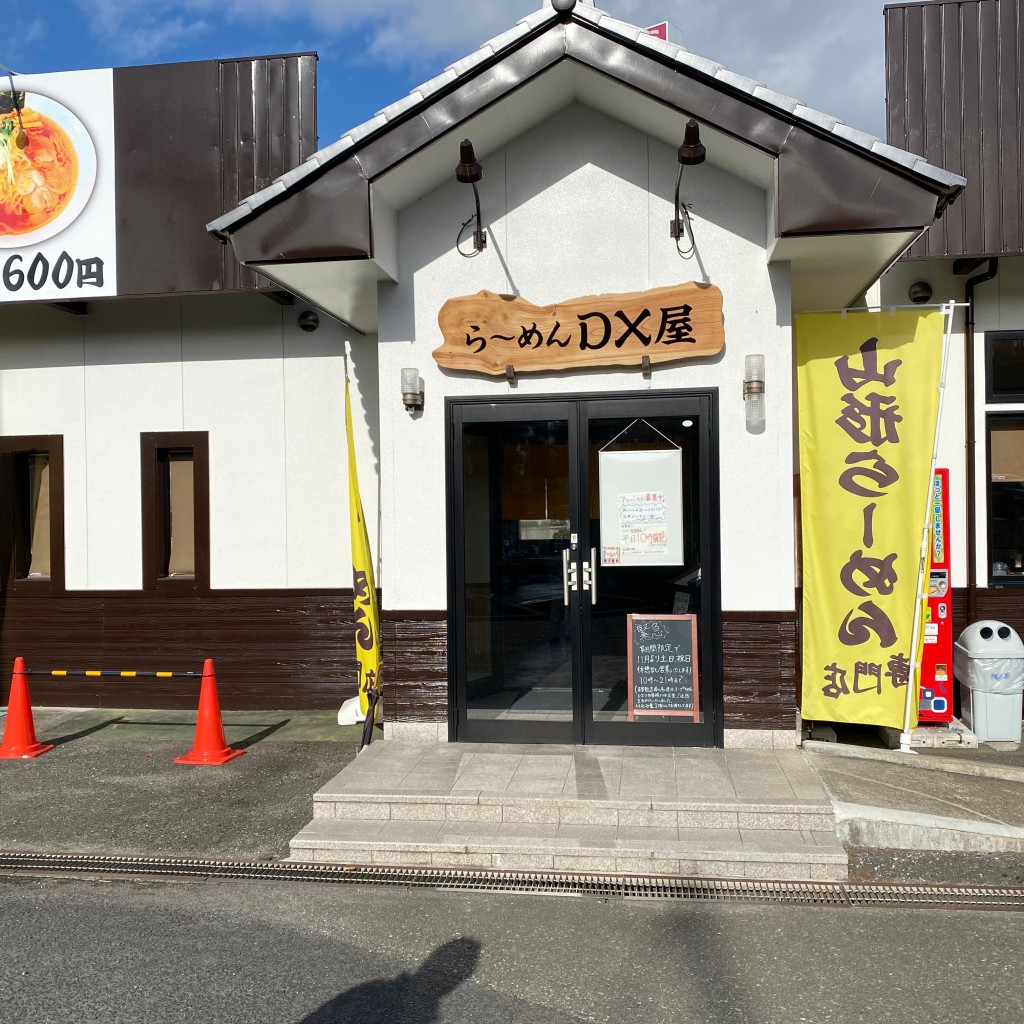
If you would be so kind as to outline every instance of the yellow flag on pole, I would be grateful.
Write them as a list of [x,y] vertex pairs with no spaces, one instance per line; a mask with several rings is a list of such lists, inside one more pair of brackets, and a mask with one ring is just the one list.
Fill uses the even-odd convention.
[[[930,486],[941,374],[945,316],[944,312],[898,311],[800,314],[797,323],[797,365],[803,549],[803,641],[802,712],[804,719],[903,727],[908,686],[913,686],[915,608],[919,602],[922,542]],[[913,701],[911,726],[916,724],[916,705]]]
[[370,704],[369,691],[381,692],[382,679],[381,675],[382,665],[379,628],[379,613],[374,570],[359,488],[353,431],[349,380],[346,375],[345,387],[351,545],[353,574],[355,645],[358,668],[358,693],[361,714],[366,715]]

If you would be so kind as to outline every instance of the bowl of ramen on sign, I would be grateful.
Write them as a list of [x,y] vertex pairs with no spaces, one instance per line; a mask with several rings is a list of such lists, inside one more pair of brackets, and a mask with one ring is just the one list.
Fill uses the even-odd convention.
[[61,103],[36,93],[0,91],[0,248],[13,248],[35,244],[54,236],[72,223],[83,210],[92,193],[96,175],[96,154],[92,141],[80,120]]

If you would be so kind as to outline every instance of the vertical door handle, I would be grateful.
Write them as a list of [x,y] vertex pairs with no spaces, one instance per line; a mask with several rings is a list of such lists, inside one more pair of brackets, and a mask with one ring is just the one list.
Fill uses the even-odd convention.
[[590,590],[592,606],[597,604],[596,573],[597,566],[596,561],[596,548],[591,548],[591,561],[583,563],[583,590]]
[[579,586],[578,582],[577,567],[575,561],[570,561],[571,553],[569,549],[564,549],[562,558],[563,572],[563,601],[566,607],[569,605],[569,591],[577,591]]

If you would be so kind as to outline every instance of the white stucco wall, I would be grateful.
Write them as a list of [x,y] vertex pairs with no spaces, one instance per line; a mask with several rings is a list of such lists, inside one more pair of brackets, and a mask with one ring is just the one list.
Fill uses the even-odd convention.
[[[702,269],[724,294],[726,345],[718,357],[655,367],[649,385],[637,369],[521,376],[513,393],[519,396],[718,387],[720,399],[722,596],[724,610],[790,610],[794,604],[790,304],[788,268],[765,266],[766,198],[762,191],[707,163],[684,171],[683,196],[690,203],[700,259],[681,259],[668,233],[677,163],[674,149],[580,104],[567,108],[496,152],[481,155],[485,175],[479,187],[488,246],[477,258],[465,259],[454,248],[456,233],[472,209],[472,190],[453,181],[399,212],[399,280],[379,287],[381,412],[384,602],[391,609],[440,609],[446,606],[444,396],[449,395],[508,395],[506,381],[439,370],[430,353],[440,342],[436,316],[446,299],[483,290],[518,293],[534,303],[544,304],[588,294],[642,290],[702,278]],[[758,436],[746,432],[741,390],[745,354],[766,354],[767,430]],[[416,366],[425,382],[426,409],[412,417],[400,405],[399,373],[402,366]]]
[[[995,279],[977,286],[975,294],[975,343],[973,351],[975,411],[976,546],[977,586],[988,586],[989,566],[987,547],[987,492],[986,413],[1024,413],[1024,404],[986,404],[985,331],[1024,330],[1024,259],[1002,259]],[[967,534],[964,504],[966,492],[966,394],[965,309],[957,308],[950,345],[942,423],[940,427],[937,465],[949,467],[951,503],[950,527],[953,562],[953,586],[967,586]],[[933,287],[933,302],[954,301],[963,303],[966,280],[986,269],[986,263],[966,277],[953,275],[951,260],[899,262],[882,280],[876,292],[880,304],[907,304],[907,289],[913,281],[925,280]]]
[[346,341],[351,345],[354,413],[364,509],[370,525],[377,523],[376,445],[377,391],[375,339],[360,339],[321,313],[319,330],[305,333],[295,324],[302,307],[280,307],[261,295],[94,302],[85,317],[74,317],[39,304],[3,307],[0,323],[0,431],[3,435],[60,434],[64,437],[66,580],[67,589],[134,589],[142,584],[140,433],[154,431],[209,431],[211,584],[215,588],[347,587],[351,584],[344,421],[344,356]]
[[[965,425],[964,324],[964,309],[957,307],[955,314],[947,361],[946,386],[942,404],[942,418],[940,423],[936,466],[948,469],[951,504],[949,520],[953,587],[966,586],[966,525],[962,510],[963,505],[953,497],[966,491]],[[909,305],[908,290],[910,284],[921,279],[927,280],[933,287],[932,303],[953,301],[962,303],[964,279],[954,277],[951,262],[922,264],[902,262],[889,271],[868,297],[868,303],[903,306]]]

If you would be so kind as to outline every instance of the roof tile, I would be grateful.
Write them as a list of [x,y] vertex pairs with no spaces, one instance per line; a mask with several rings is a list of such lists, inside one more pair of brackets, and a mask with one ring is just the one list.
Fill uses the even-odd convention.
[[394,119],[406,111],[420,104],[423,100],[423,96],[418,90],[414,90],[413,92],[379,110],[376,116],[382,116],[389,121]]
[[278,179],[288,189],[292,188],[312,173],[312,172],[318,165],[313,161],[307,161],[297,167],[287,172]]
[[813,108],[801,104],[796,107],[793,114],[799,119],[815,125],[831,133],[835,127],[839,122],[837,118],[826,114]]
[[776,107],[791,113],[795,111],[798,107],[803,105],[801,101],[787,95],[776,92],[764,86],[758,86],[754,91],[755,97]]
[[599,25],[602,29],[612,31],[619,35],[632,41],[636,41],[640,36],[649,34],[642,29],[630,24],[606,15],[600,19]]
[[424,99],[428,98],[448,85],[457,80],[458,77],[454,71],[450,69],[446,69],[445,71],[417,87],[415,91],[422,95]]
[[[351,144],[355,144],[385,125],[387,122],[383,115],[377,115],[372,118],[364,122],[360,125],[350,130],[342,140],[349,139]],[[337,146],[340,144],[336,143],[333,145]]]
[[851,142],[860,147],[870,151],[875,143],[880,141],[877,137],[870,134],[854,128],[840,121],[838,121],[832,131],[833,134],[839,137]]
[[636,42],[645,48],[654,50],[662,54],[667,57],[678,60],[680,56],[680,47],[661,39],[646,32],[643,32],[637,37]]
[[286,186],[280,178],[273,182],[267,187],[251,195],[246,202],[252,207],[258,207],[270,201],[274,196],[282,194],[286,191]]
[[495,53],[511,45],[518,39],[527,34],[528,30],[527,26],[523,22],[519,22],[510,29],[489,40],[486,45]]
[[711,77],[716,77],[721,70],[723,70],[722,65],[703,57],[681,49],[677,59],[682,63],[691,68],[706,74]]
[[[910,169],[914,172],[946,186],[965,185],[963,178],[847,125],[833,117],[685,49],[652,36],[644,30],[613,18],[593,6],[576,5],[572,17],[591,23],[632,43],[672,59],[681,70],[695,71],[755,97],[799,122],[815,126],[869,152],[875,157]],[[529,33],[558,17],[558,13],[547,5],[521,19],[512,28],[488,41],[482,47],[446,68],[444,72],[419,86],[406,96],[383,108],[373,118],[354,128],[340,139],[317,152],[302,164],[279,177],[272,185],[243,201],[239,206],[206,225],[210,231],[225,230],[279,195],[295,188],[319,167],[337,160],[368,136],[401,115],[429,102],[432,96],[455,83],[484,61],[512,46]]]
[[456,76],[460,77],[465,74],[484,61],[494,55],[489,47],[486,46],[479,49],[448,66],[447,70],[454,72]]
[[753,94],[757,88],[763,88],[762,84],[754,80],[735,73],[724,68],[720,68],[715,76],[718,81],[725,83],[750,94]]
[[890,145],[877,139],[871,147],[872,152],[879,156],[909,168],[913,168],[920,160],[919,156]]
[[557,15],[553,8],[546,5],[545,6],[520,19],[517,23],[519,25],[525,25],[528,31],[535,29],[547,21],[554,19]]
[[920,158],[914,166],[913,170],[918,173],[931,178],[935,179],[948,186],[957,185],[966,186],[967,179],[959,175],[931,164]]

